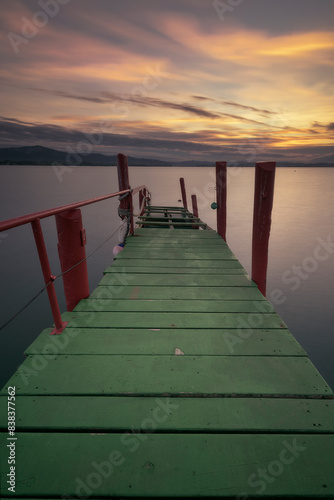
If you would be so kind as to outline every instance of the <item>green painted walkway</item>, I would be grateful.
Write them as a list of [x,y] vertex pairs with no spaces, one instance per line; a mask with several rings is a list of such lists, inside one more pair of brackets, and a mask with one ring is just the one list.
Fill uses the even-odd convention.
[[[128,238],[125,249],[107,269],[97,289],[72,312],[62,315],[69,325],[61,335],[49,336],[51,328],[43,331],[26,352],[27,358],[1,392],[1,498],[39,499],[84,498],[170,498],[174,497],[265,498],[334,498],[334,404],[333,393],[281,319],[262,295],[223,240],[212,230],[193,229],[191,214],[172,208],[152,207],[149,217],[162,216]],[[7,389],[14,385],[16,392],[15,493],[8,491]],[[166,221],[163,228],[156,223]]]

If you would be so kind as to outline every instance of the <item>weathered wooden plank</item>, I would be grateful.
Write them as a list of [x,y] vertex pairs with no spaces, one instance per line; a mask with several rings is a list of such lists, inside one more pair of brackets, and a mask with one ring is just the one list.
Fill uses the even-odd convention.
[[124,268],[124,270],[132,266],[141,267],[149,266],[151,268],[170,268],[193,269],[203,269],[208,272],[211,269],[217,270],[222,269],[243,269],[243,268],[238,260],[231,259],[221,260],[219,262],[208,259],[195,260],[171,259],[157,259],[149,260],[145,258],[127,258],[120,260],[116,260],[111,266],[107,267],[106,272],[110,272],[113,268]]
[[[229,434],[211,435],[195,434],[189,435],[143,434],[55,433],[18,433],[16,468],[22,479],[16,483],[16,496],[58,497],[68,496],[78,498],[93,496],[99,498],[122,497],[234,497],[255,496],[262,493],[270,497],[292,497],[307,498],[326,495],[329,499],[334,493],[333,458],[334,435],[290,435]],[[6,474],[8,469],[5,436],[2,436],[1,471],[1,495],[7,494]]]
[[[256,287],[256,284],[250,279],[248,275],[231,275],[227,274],[218,276],[214,275],[190,274],[136,274],[128,273],[123,275],[124,284],[135,286],[176,286],[174,285],[189,287],[211,287],[215,286],[228,287],[238,287],[245,286]],[[122,277],[116,276],[112,273],[107,273],[101,280],[100,285],[103,286],[115,285],[116,281]]]
[[152,236],[140,235],[128,236],[126,240],[126,244],[129,245],[135,244],[142,245],[149,245],[153,244],[162,245],[167,245],[167,246],[171,243],[186,244],[189,246],[205,246],[203,245],[212,246],[224,247],[228,246],[226,242],[220,237],[214,238],[198,238],[192,237],[192,232],[189,239],[187,236],[183,235],[178,236],[173,234],[168,239],[157,236],[156,237]]
[[171,216],[161,216],[161,214],[156,214],[152,216],[151,213],[150,215],[138,216],[137,215],[137,219],[139,219],[138,223],[142,223],[140,222],[146,223],[146,221],[151,222],[166,222],[170,221],[175,222],[196,222],[200,221],[201,223],[201,219],[193,216],[190,216],[190,214],[181,214],[180,213],[178,217],[174,217],[171,213]]
[[331,390],[309,359],[304,357],[245,356],[184,356],[180,355],[168,356],[112,356],[112,361],[109,355],[57,355],[46,357],[36,355],[27,357],[19,369],[11,378],[8,384],[16,387],[16,392],[21,395],[139,395],[143,396],[182,395],[230,395],[234,394],[245,395],[333,395]]
[[[153,217],[158,216],[162,217],[163,216],[168,215],[166,216],[172,215],[182,217],[195,217],[192,213],[187,210],[165,209],[151,209],[153,210],[148,210],[144,212],[144,217],[148,217],[153,216]],[[143,216],[138,216],[139,219]]]
[[164,206],[155,206],[157,205],[151,206],[149,205],[145,207],[145,210],[151,212],[162,210],[163,211],[170,210],[174,210],[180,212],[188,212],[190,213],[188,209],[184,207],[178,206],[174,207]]
[[182,216],[192,216],[194,215],[187,210],[185,209],[181,210],[175,209],[153,208],[155,209],[147,210],[145,211],[144,215],[148,216],[158,214],[156,215],[167,214],[176,214]]
[[202,238],[196,239],[192,237],[187,238],[184,236],[178,238],[174,236],[167,239],[165,238],[150,238],[146,236],[142,237],[136,235],[134,239],[127,240],[127,245],[131,245],[148,246],[153,245],[164,246],[168,247],[169,243],[184,245],[184,244],[192,248],[203,247],[214,247],[218,250],[222,248],[229,248],[226,244],[222,239],[210,238]]
[[88,312],[73,311],[72,313],[64,313],[62,317],[65,321],[69,321],[68,328],[73,326],[80,327],[86,327],[92,324],[96,328],[188,328],[247,328],[251,330],[255,326],[258,328],[287,328],[282,319],[275,313],[266,314],[254,313],[250,314],[246,313],[209,313],[161,312],[102,312],[98,311]]
[[145,208],[149,211],[162,210],[167,210],[171,209],[171,210],[188,212],[188,209],[184,208],[186,207],[176,206],[161,206],[157,205],[151,206],[153,205],[149,205]]
[[200,238],[210,238],[221,239],[219,235],[215,231],[205,230],[194,230],[192,231],[180,229],[175,230],[171,229],[165,230],[167,229],[149,228],[135,228],[135,235],[139,235],[154,238],[166,238],[166,239],[184,236],[191,238],[199,239]]
[[126,249],[143,248],[147,249],[154,248],[163,248],[167,249],[172,248],[174,249],[181,248],[192,250],[193,249],[207,251],[219,251],[228,248],[226,244],[223,243],[223,240],[213,240],[213,244],[208,245],[204,239],[194,241],[190,240],[186,241],[186,239],[177,241],[178,240],[175,239],[166,241],[167,240],[151,241],[127,241],[125,247]]
[[152,249],[148,250],[144,249],[134,249],[126,248],[115,256],[116,259],[130,258],[163,259],[175,259],[179,260],[181,259],[202,260],[200,259],[209,260],[207,259],[217,260],[236,259],[235,255],[227,248],[223,248],[218,251],[202,251],[194,249],[190,250],[176,249],[170,249],[166,248],[162,249]]
[[192,229],[194,222],[196,222],[196,226],[205,227],[208,225],[204,222],[202,222],[193,221],[190,219],[184,219],[184,222],[163,222],[151,220],[146,219],[145,221],[140,220],[136,221],[136,224],[141,224],[145,227],[150,227],[148,226],[157,227],[162,227],[166,226],[167,227],[172,225],[174,228],[180,227],[184,228],[187,227],[190,229]]
[[87,299],[82,299],[75,308],[74,311],[98,311],[105,312],[109,311],[128,312],[164,312],[203,313],[253,313],[257,314],[268,313],[273,313],[274,309],[269,303],[262,300],[258,301],[209,300],[134,300],[128,301],[113,299],[114,300],[102,299],[95,299],[89,298]]
[[[137,262],[131,258],[132,264],[128,266],[126,260],[122,260],[119,266],[109,266],[104,272],[104,274],[114,273],[151,274],[200,274],[208,276],[211,275],[217,276],[218,275],[243,275],[247,274],[246,270],[240,267],[233,266],[220,268],[203,268],[171,267],[162,267],[156,266],[148,267],[137,267],[133,265]],[[229,262],[233,263],[238,261],[222,261],[225,262]],[[163,265],[165,261],[158,261]],[[147,266],[150,262],[144,261]]]
[[250,330],[220,329],[161,329],[139,329],[95,328],[93,321],[90,327],[84,328],[74,327],[67,329],[59,336],[50,336],[51,328],[43,331],[31,345],[25,351],[26,355],[34,355],[74,354],[94,355],[98,354],[119,355],[174,355],[178,349],[186,356],[200,355],[263,356],[306,356],[305,352],[287,329],[254,329]]
[[[144,431],[151,430],[158,431],[205,432],[225,433],[230,432],[251,433],[282,432],[292,434],[301,434],[334,433],[334,400],[255,398],[181,398],[109,397],[61,396],[56,398],[48,396],[32,397],[19,396],[16,400],[17,419],[16,424],[17,430],[34,429],[72,430],[76,429],[132,431],[132,429]],[[7,402],[3,395],[0,399],[1,408],[0,429],[7,430],[6,406]],[[148,418],[154,421],[147,427]]]
[[102,298],[145,299],[171,299],[175,300],[184,299],[191,299],[196,300],[200,299],[209,300],[266,300],[256,286],[238,287],[205,287],[201,288],[197,287],[171,286],[126,286],[121,278],[115,282],[115,286],[98,286],[91,294],[91,298]]

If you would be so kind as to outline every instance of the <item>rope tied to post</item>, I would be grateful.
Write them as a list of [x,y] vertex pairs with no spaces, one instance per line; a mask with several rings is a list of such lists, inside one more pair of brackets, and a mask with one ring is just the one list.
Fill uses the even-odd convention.
[[125,208],[118,207],[118,213],[119,217],[123,220],[131,217],[131,210],[128,208],[125,209]]
[[[113,251],[114,257],[118,253],[123,250],[130,229],[132,212],[130,206],[126,208],[121,208],[121,204],[118,208],[118,215],[123,222],[118,230],[119,236],[119,240],[118,244],[114,247]],[[119,201],[120,201],[130,194],[127,193],[121,197],[119,197]],[[124,229],[124,223],[126,223],[126,227],[125,232]],[[123,232],[124,231],[124,235]]]

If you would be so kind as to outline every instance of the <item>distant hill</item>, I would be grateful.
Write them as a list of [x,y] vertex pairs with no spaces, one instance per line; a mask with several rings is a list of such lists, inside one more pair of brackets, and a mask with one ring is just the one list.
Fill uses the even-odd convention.
[[[65,152],[37,145],[35,146],[26,146],[22,147],[0,148],[0,164],[5,165],[68,165],[99,166],[113,166],[117,165],[117,155],[106,155],[98,153],[82,154],[81,155],[75,152]],[[214,166],[214,162],[193,160],[183,161],[165,161],[149,158],[139,158],[128,156],[128,161],[130,166],[159,166],[163,167],[172,166],[189,166],[193,167],[200,166]],[[279,167],[329,167],[334,166],[334,157],[332,163],[304,163],[276,162]],[[242,162],[237,165],[244,167],[254,166],[254,163],[244,163]]]
[[[117,165],[117,155],[109,156],[97,153],[83,154],[80,155],[73,150],[73,152],[65,152],[37,145],[38,146],[28,146],[12,148],[0,148],[0,164],[39,165],[52,165],[54,164],[69,165],[106,166]],[[170,163],[154,159],[137,158],[128,156],[129,165],[134,166],[168,166]]]

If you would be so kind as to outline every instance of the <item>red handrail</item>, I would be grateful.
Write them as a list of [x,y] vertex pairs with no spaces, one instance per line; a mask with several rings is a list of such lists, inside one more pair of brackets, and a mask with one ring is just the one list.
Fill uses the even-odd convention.
[[46,218],[69,210],[73,210],[77,208],[109,199],[117,196],[121,196],[127,193],[134,195],[144,189],[148,191],[147,186],[143,185],[132,189],[134,190],[129,189],[94,198],[89,199],[66,205],[28,214],[18,217],[1,221],[0,222],[0,232],[16,227],[32,222],[35,220],[40,219]]
[[125,190],[106,195],[82,201],[46,210],[28,214],[18,217],[6,220],[0,222],[0,232],[9,229],[29,223],[34,221],[34,220],[46,218],[66,211],[73,210],[77,208],[105,200],[114,197],[123,195],[127,193],[131,194],[131,190]]
[[[41,211],[28,214],[14,218],[5,220],[0,222],[0,232],[30,223],[31,223],[40,260],[45,283],[49,297],[50,304],[55,324],[52,334],[58,334],[62,332],[67,323],[62,321],[57,299],[54,287],[53,282],[56,277],[51,274],[49,262],[44,241],[40,220],[49,217],[70,212],[76,210],[81,207],[85,206],[118,196],[122,199],[129,194],[130,198],[130,205],[132,208],[132,196],[138,192],[140,195],[140,206],[143,202],[142,212],[145,208],[146,194],[150,196],[147,187],[143,185],[132,189],[130,188],[106,195],[85,200]],[[87,279],[87,289],[88,287],[88,275],[83,279]],[[87,274],[87,268],[86,270],[84,274]],[[80,230],[81,233],[85,230]]]

